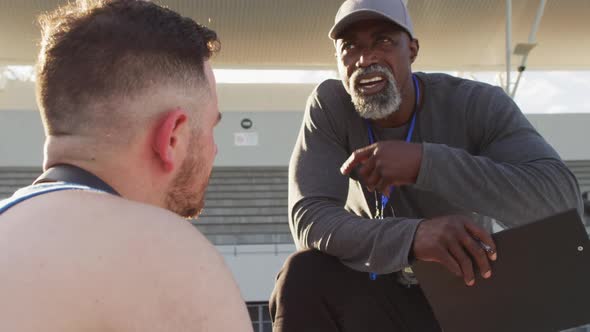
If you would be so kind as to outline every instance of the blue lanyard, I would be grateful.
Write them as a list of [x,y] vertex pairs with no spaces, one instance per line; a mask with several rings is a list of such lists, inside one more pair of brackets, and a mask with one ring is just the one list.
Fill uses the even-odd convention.
[[[409,129],[406,137],[404,142],[411,142],[415,126],[418,109],[418,106],[420,98],[420,91],[418,81],[416,75],[413,74],[412,77],[415,90],[415,101],[413,113]],[[380,215],[376,206],[376,211],[379,215],[379,219],[384,219],[384,207],[388,204],[389,198],[381,193],[379,194],[381,203],[380,210]],[[372,128],[371,123],[368,119],[364,119],[368,130],[368,136],[370,144],[374,144],[376,141],[374,133]],[[370,279],[374,281],[377,277],[377,274],[373,273],[370,273]],[[395,186],[391,186],[390,191],[390,196],[394,193]]]

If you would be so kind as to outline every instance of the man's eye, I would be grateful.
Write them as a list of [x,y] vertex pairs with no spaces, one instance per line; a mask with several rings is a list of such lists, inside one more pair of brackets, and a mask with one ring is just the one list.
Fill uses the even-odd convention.
[[394,43],[393,42],[393,40],[391,38],[387,37],[382,37],[377,40],[381,43],[390,44]]
[[356,46],[352,43],[343,43],[341,47],[341,50],[344,51],[350,50],[354,48]]

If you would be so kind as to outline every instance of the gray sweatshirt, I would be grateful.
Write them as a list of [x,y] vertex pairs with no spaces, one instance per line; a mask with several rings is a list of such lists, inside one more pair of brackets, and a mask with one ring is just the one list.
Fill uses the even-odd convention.
[[[346,265],[356,270],[383,274],[398,271],[409,265],[408,258],[418,224],[423,219],[452,214],[478,214],[499,220],[507,227],[523,224],[574,207],[582,213],[582,203],[576,179],[550,145],[538,134],[513,101],[498,87],[446,75],[416,73],[424,86],[422,107],[419,111],[412,141],[423,143],[423,157],[416,184],[396,188],[383,220],[374,220],[376,195],[366,190],[359,182],[340,173],[339,168],[354,150],[370,145],[365,121],[356,111],[340,80],[328,80],[320,84],[308,99],[302,126],[291,159],[289,169],[289,214],[291,230],[298,248],[313,248],[337,257]],[[384,128],[373,126],[377,140],[404,140],[408,127]]]

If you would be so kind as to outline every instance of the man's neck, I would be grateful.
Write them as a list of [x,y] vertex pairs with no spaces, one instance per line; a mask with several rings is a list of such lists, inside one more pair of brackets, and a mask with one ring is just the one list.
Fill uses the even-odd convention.
[[[164,204],[164,198],[149,195],[153,193],[162,193],[166,190],[157,190],[158,185],[150,174],[145,163],[133,162],[133,151],[127,151],[118,153],[110,146],[111,151],[107,154],[106,149],[101,149],[91,144],[85,144],[84,138],[48,137],[45,144],[45,153],[44,170],[58,164],[67,164],[75,166],[93,174],[109,185],[123,197],[128,199],[153,205],[160,206]],[[122,160],[120,156],[126,156]]]
[[403,104],[399,110],[387,117],[383,119],[373,120],[371,121],[377,126],[383,128],[395,128],[403,126],[409,122],[411,117],[413,113],[413,108],[402,108]]

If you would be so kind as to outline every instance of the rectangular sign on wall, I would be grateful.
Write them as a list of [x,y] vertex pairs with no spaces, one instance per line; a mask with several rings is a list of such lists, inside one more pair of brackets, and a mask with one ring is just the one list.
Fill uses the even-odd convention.
[[238,133],[234,133],[234,145],[237,146],[258,146],[258,133],[256,132],[240,132]]

